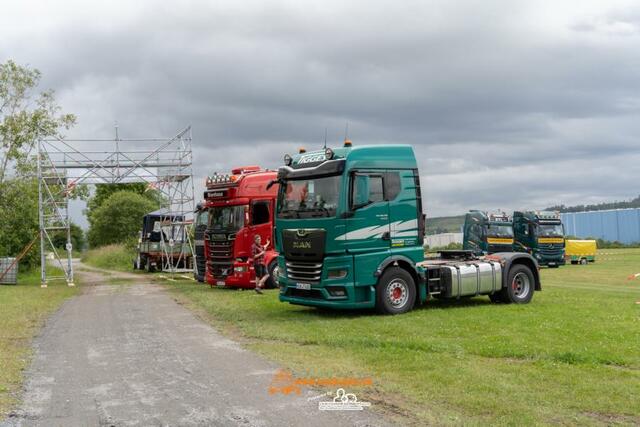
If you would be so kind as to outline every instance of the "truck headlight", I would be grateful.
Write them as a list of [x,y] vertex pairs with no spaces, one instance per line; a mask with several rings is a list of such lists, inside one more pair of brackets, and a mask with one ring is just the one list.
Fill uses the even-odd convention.
[[248,267],[246,266],[238,266],[233,268],[236,273],[243,273],[248,271]]

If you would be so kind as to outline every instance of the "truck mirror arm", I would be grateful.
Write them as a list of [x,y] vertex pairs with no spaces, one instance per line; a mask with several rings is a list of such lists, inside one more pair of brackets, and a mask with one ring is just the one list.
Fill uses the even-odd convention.
[[282,180],[278,179],[274,179],[276,180],[272,180],[267,184],[266,189],[267,190],[269,190],[273,185],[277,184],[281,184],[283,183]]

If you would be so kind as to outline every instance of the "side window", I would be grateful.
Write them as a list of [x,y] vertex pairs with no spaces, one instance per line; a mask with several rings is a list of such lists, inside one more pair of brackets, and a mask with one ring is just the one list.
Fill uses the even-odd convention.
[[389,201],[393,200],[397,197],[400,192],[401,188],[400,180],[400,176],[398,172],[389,172],[385,173],[384,180],[385,199]]
[[258,225],[270,222],[269,207],[268,202],[255,202],[252,206],[252,225]]
[[351,199],[351,209],[357,209],[373,203],[379,202],[384,200],[384,192],[383,179],[381,175],[368,174],[358,173],[353,176],[353,183]]
[[370,176],[369,202],[373,203],[382,201],[384,200],[383,179],[381,176]]

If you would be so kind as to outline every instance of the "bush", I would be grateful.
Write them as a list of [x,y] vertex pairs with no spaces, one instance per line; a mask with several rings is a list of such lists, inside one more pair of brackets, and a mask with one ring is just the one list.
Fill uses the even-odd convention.
[[89,219],[91,224],[88,234],[89,246],[94,247],[118,243],[123,243],[136,238],[141,227],[143,216],[157,208],[157,204],[141,195],[127,191],[121,191],[113,194],[106,199],[103,204],[96,209]]

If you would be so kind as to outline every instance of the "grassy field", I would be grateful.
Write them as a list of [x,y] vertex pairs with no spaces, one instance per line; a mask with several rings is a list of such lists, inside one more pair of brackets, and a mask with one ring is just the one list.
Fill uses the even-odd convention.
[[82,257],[82,262],[94,267],[113,270],[131,272],[133,271],[132,264],[135,254],[133,250],[127,248],[123,245],[117,244],[100,247],[86,251]]
[[[16,403],[17,395],[21,387],[23,371],[28,364],[31,353],[30,344],[32,338],[38,331],[46,317],[52,312],[57,309],[64,300],[76,294],[78,288],[69,288],[63,283],[51,283],[47,289],[40,289],[39,269],[18,276],[19,285],[0,285],[0,420],[4,418],[8,410]],[[51,269],[50,274],[60,275],[62,272]]]
[[279,303],[275,289],[262,297],[250,291],[240,292],[187,283],[170,284],[177,297],[198,310],[227,333],[242,339],[247,346],[291,368],[300,376],[331,377],[372,377],[375,386],[359,391],[359,398],[415,424],[562,424],[575,425],[640,424],[640,304],[640,279],[627,280],[629,275],[640,272],[640,249],[607,250],[594,265],[542,270],[544,291],[536,293],[532,303],[524,306],[490,304],[486,296],[456,303],[434,302],[405,315],[386,317],[367,312],[349,313],[324,311]]

